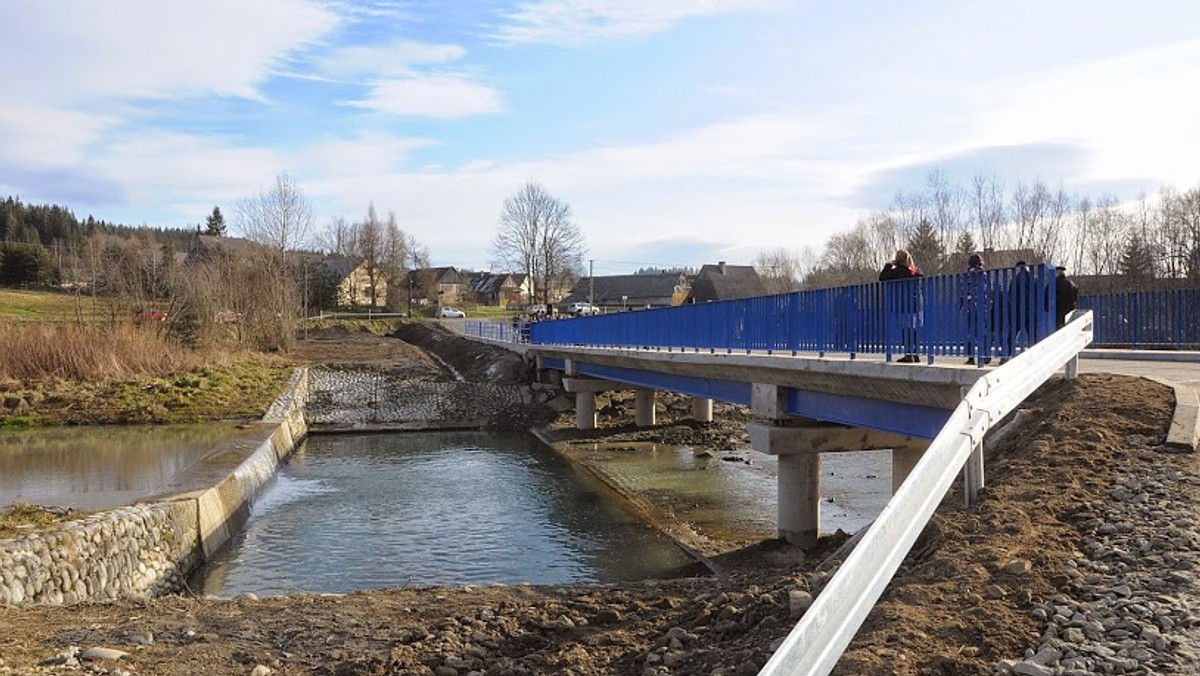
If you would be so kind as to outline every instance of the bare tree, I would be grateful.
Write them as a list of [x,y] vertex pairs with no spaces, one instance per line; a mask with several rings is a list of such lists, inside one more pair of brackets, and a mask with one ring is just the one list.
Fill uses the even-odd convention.
[[899,190],[894,197],[891,213],[895,221],[899,241],[906,241],[912,238],[923,221],[927,220],[928,206],[926,196],[919,192],[905,193]]
[[997,177],[978,174],[973,179],[970,200],[974,220],[979,232],[979,244],[984,249],[995,249],[1001,245],[1002,229],[1005,222],[1004,199],[1004,185]]
[[798,289],[804,276],[804,266],[799,256],[794,254],[783,247],[778,247],[760,251],[754,261],[754,267],[762,279],[765,290],[770,294],[786,293]]
[[384,226],[378,217],[373,202],[369,206],[367,216],[355,226],[356,234],[355,240],[357,245],[354,254],[365,263],[368,280],[368,293],[371,307],[376,307],[378,299],[378,289],[383,278],[379,262],[384,250]]
[[1087,254],[1090,271],[1094,274],[1105,275],[1117,274],[1120,261],[1132,227],[1132,220],[1129,214],[1121,210],[1116,199],[1111,196],[1100,200],[1097,204],[1095,218],[1095,227],[1091,230],[1093,237],[1089,238],[1089,245]]
[[357,247],[355,236],[355,227],[340,215],[332,218],[325,230],[319,237],[321,247],[330,254],[341,256],[352,256]]
[[1090,198],[1084,197],[1076,201],[1071,212],[1066,235],[1069,243],[1064,249],[1063,258],[1055,260],[1056,265],[1066,263],[1077,274],[1085,272],[1085,264],[1089,247],[1096,236],[1095,230],[1097,226],[1095,205]]
[[[944,245],[958,241],[964,233],[968,230],[964,216],[964,202],[962,190],[950,183],[944,173],[939,170],[933,170],[926,178],[928,213],[928,220],[938,240]],[[944,271],[945,261],[943,257],[936,260],[927,260],[925,264],[927,272],[934,273]]]
[[277,176],[274,184],[257,195],[240,201],[236,210],[238,226],[246,237],[266,247],[269,253],[270,284],[272,288],[264,290],[264,310],[278,320],[278,345],[285,348],[292,345],[299,307],[297,275],[287,258],[289,253],[307,244],[313,221],[312,205],[296,182],[284,172]]
[[257,195],[240,201],[237,206],[238,226],[247,238],[282,254],[299,248],[307,244],[313,221],[312,206],[300,187],[286,172],[277,175],[274,185],[262,191]]
[[406,262],[408,258],[408,243],[409,239],[399,226],[394,212],[389,211],[387,220],[384,227],[382,249],[379,263],[382,273],[387,280],[389,290],[386,301],[388,308],[394,310],[399,309],[401,297],[399,290],[406,275]]
[[1026,248],[1036,246],[1037,237],[1049,210],[1051,197],[1048,189],[1040,179],[1029,185],[1019,181],[1011,196],[1011,214],[1014,227],[1016,231],[1015,248]]
[[533,296],[541,298],[542,302],[549,303],[552,289],[557,285],[565,285],[570,277],[579,273],[585,249],[583,233],[573,220],[569,205],[552,196],[538,183],[529,181],[504,202],[497,232],[492,243],[492,253],[499,262],[513,270],[526,272],[530,277]]
[[1170,277],[1184,277],[1190,279],[1200,279],[1200,188],[1194,188],[1179,194],[1172,190],[1163,190],[1160,202],[1160,217],[1156,244],[1163,254],[1164,275]]
[[1044,214],[1033,234],[1032,248],[1040,254],[1045,260],[1056,261],[1061,260],[1065,255],[1062,243],[1062,239],[1072,207],[1072,199],[1061,186],[1056,191],[1046,193]]

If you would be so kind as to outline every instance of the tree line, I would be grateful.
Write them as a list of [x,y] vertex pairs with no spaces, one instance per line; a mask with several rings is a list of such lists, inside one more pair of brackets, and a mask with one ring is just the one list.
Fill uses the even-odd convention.
[[865,214],[848,230],[831,236],[819,253],[808,247],[798,253],[781,248],[762,250],[754,263],[774,291],[858,283],[876,278],[881,265],[899,248],[907,248],[926,274],[958,272],[966,254],[978,251],[1009,249],[1030,250],[1036,258],[1067,267],[1073,275],[1121,275],[1138,280],[1177,279],[1200,281],[1200,187],[1180,192],[1172,188],[1125,203],[1110,195],[1098,197],[1074,194],[1041,180],[1008,182],[994,175],[976,175],[966,184],[953,183],[941,170],[933,170],[918,190],[897,192],[890,207]]

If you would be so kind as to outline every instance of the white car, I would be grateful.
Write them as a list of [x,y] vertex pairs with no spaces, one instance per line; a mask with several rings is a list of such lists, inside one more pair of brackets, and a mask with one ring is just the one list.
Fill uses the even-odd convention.
[[465,318],[465,312],[457,308],[450,306],[444,306],[439,311],[439,318]]
[[567,306],[567,314],[574,316],[588,316],[600,314],[600,309],[596,306],[585,302],[575,302]]

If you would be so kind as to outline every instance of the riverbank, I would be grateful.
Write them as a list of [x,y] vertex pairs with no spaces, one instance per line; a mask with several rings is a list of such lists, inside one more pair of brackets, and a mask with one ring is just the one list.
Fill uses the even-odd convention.
[[[1200,478],[1192,456],[1166,453],[1161,446],[1173,404],[1168,388],[1139,379],[1092,375],[1073,382],[1051,382],[1025,404],[1031,421],[988,446],[988,485],[978,506],[965,510],[957,493],[950,495],[837,669],[844,674],[1008,673],[1028,656],[1019,673],[1052,673],[1129,673],[1138,669],[1183,673],[1193,661],[1188,648],[1198,627],[1189,612],[1188,569],[1200,563],[1200,527],[1185,504],[1200,494]],[[834,563],[825,551],[799,553],[766,538],[715,555],[725,574],[681,580],[615,585],[395,589],[338,596],[305,595],[224,600],[184,598],[61,607],[0,608],[0,673],[123,672],[138,674],[545,674],[755,674],[828,578]],[[602,424],[588,441],[688,443],[699,453],[742,448],[732,410],[714,426],[684,425],[664,411],[657,427],[640,431],[620,423],[620,402],[598,402]],[[425,362],[433,379],[448,377],[440,361],[468,373],[499,372],[493,356],[435,334],[406,344],[453,345]],[[112,648],[128,653],[114,661],[79,662],[79,648]],[[574,436],[565,413],[549,427],[557,443]]]

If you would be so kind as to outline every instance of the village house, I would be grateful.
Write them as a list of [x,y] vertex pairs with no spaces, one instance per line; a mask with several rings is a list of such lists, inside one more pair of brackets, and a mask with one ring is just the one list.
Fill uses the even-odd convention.
[[700,270],[690,281],[690,289],[684,301],[687,304],[736,299],[767,295],[765,285],[753,266],[728,265],[725,261],[720,261],[716,265],[704,264]]
[[462,287],[461,276],[453,266],[423,268],[410,271],[407,276],[409,294],[413,303],[423,305],[453,305],[459,303]]
[[381,270],[376,269],[374,281],[367,261],[359,258],[340,256],[327,256],[320,260],[319,265],[322,272],[328,275],[328,279],[334,289],[335,304],[339,307],[386,307],[387,293],[387,282]]
[[470,293],[472,301],[482,306],[522,307],[526,305],[528,297],[528,275],[516,273],[503,273],[477,272],[467,276],[466,286]]
[[563,308],[575,302],[588,302],[599,307],[605,312],[675,306],[682,303],[690,287],[687,275],[682,272],[655,272],[657,273],[588,277],[581,278],[572,291],[558,303]]

